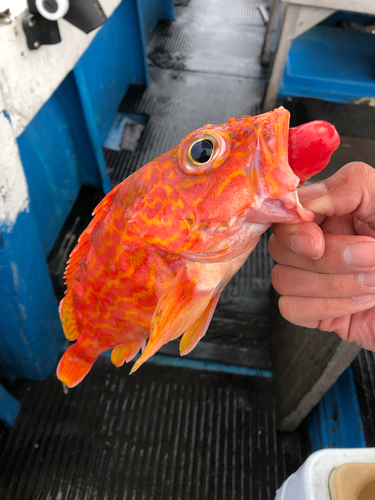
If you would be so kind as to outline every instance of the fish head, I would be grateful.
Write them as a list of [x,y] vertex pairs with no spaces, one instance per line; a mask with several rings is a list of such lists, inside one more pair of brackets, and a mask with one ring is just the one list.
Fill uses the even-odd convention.
[[204,196],[198,203],[192,199],[200,214],[206,214],[208,220],[213,222],[216,217],[220,220],[247,215],[254,217],[254,221],[260,222],[264,220],[268,222],[298,222],[311,218],[311,214],[301,208],[297,199],[294,206],[290,203],[283,204],[285,196],[295,192],[300,180],[290,167],[288,161],[289,114],[285,108],[280,108],[256,117],[250,116],[230,119],[225,125],[207,125],[189,134],[183,141],[178,150],[178,166],[186,175],[195,176],[205,175],[206,187]]
[[168,153],[161,156],[152,166],[159,172],[153,176],[159,179],[140,202],[139,210],[135,209],[129,223],[130,230],[150,243],[169,252],[179,253],[189,258],[203,262],[227,260],[246,252],[251,246],[253,238],[258,237],[274,222],[295,223],[314,219],[314,215],[299,204],[297,193],[299,179],[293,172],[288,163],[289,112],[282,107],[262,115],[233,118],[223,125],[205,125],[186,136],[181,143]]

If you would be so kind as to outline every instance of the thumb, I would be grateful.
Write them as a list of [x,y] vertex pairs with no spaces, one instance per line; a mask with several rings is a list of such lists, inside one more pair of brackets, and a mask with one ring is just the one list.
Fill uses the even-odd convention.
[[341,168],[337,173],[325,180],[318,183],[303,187],[298,190],[299,198],[302,205],[316,214],[328,217],[338,216],[338,217],[350,214],[375,229],[375,170],[370,166],[361,162],[352,162]]

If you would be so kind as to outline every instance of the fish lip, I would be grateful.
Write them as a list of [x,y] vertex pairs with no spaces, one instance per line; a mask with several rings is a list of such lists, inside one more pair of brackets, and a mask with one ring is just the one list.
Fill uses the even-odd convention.
[[298,190],[296,189],[280,197],[279,199],[284,206],[287,211],[291,214],[292,218],[292,222],[310,222],[314,220],[315,216],[313,212],[306,208],[302,206],[299,200]]
[[[257,204],[249,208],[242,218],[244,222],[257,223],[266,223],[270,224],[277,223],[296,223],[314,220],[315,216],[311,211],[303,207],[299,200],[297,188],[296,189],[288,193],[277,198],[272,199],[267,196],[261,196]],[[240,222],[241,218],[237,220]]]

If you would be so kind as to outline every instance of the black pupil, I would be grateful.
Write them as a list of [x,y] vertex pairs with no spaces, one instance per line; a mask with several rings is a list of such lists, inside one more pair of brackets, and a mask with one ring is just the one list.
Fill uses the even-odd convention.
[[194,143],[192,147],[190,153],[193,160],[198,163],[203,164],[209,161],[212,155],[213,150],[214,146],[212,140],[205,139]]

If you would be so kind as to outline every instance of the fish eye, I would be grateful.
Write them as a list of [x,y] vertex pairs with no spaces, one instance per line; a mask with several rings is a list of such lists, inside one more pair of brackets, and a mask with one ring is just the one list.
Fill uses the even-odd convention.
[[212,140],[207,138],[205,139],[201,139],[192,144],[189,151],[189,155],[192,162],[200,165],[209,162],[213,155],[214,149],[214,144]]
[[218,168],[227,158],[231,150],[229,142],[224,134],[215,130],[204,128],[213,126],[207,125],[187,136],[183,141],[178,150],[178,163],[179,169],[186,174],[191,175],[199,175],[206,174]]

